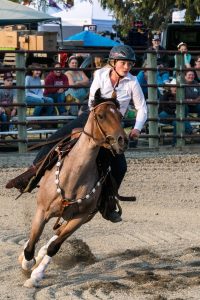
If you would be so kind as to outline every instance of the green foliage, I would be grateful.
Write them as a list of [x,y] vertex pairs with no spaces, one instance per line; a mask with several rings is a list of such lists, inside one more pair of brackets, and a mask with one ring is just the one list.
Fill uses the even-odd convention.
[[167,23],[171,22],[171,17],[172,13],[176,8],[177,10],[186,8],[186,23],[193,23],[196,18],[200,15],[200,0],[161,0],[140,0],[136,1],[124,0],[125,1],[119,0],[116,1],[112,0],[100,0],[101,4],[104,8],[108,8],[114,11],[114,14],[117,19],[120,26],[121,34],[126,35],[128,31],[132,26],[132,22],[135,20],[142,20],[147,27],[153,29],[157,30],[161,29],[165,27]]

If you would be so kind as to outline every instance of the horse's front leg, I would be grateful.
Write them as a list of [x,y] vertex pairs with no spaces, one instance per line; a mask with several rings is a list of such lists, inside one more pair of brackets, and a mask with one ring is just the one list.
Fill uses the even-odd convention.
[[48,246],[46,255],[45,255],[40,263],[37,268],[35,268],[31,274],[31,278],[26,281],[24,285],[24,286],[29,287],[34,287],[32,286],[38,287],[39,283],[44,276],[45,271],[53,256],[57,253],[61,246],[64,241],[74,232],[83,224],[88,220],[88,213],[86,214],[82,214],[69,221],[66,225],[67,226],[62,226],[57,232],[57,237],[55,236],[50,240],[52,240],[50,244]]
[[33,219],[32,224],[29,241],[25,244],[23,253],[19,256],[19,260],[22,266],[23,270],[31,270],[31,268],[35,265],[36,261],[34,257],[35,247],[36,243],[38,242],[39,238],[41,235],[44,228],[46,222],[44,216],[44,212],[39,206],[36,211],[36,213]]

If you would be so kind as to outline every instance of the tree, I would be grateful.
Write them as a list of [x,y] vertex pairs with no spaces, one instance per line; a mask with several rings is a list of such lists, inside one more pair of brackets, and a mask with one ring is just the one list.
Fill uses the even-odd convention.
[[170,22],[173,10],[186,9],[186,23],[193,23],[196,18],[200,15],[200,0],[161,0],[137,0],[133,1],[127,0],[100,0],[102,6],[109,9],[113,10],[115,16],[123,29],[122,28],[122,32],[125,33],[129,30],[132,25],[133,21],[138,19],[143,21],[146,26],[152,29],[161,29],[166,26],[166,24]]

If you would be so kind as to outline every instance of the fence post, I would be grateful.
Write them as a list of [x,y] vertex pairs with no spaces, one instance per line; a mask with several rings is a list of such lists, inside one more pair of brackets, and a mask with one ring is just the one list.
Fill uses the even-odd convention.
[[183,101],[185,98],[185,89],[182,85],[184,82],[183,73],[182,69],[184,66],[184,58],[182,54],[176,54],[176,60],[177,64],[175,67],[180,69],[176,71],[176,82],[178,86],[177,87],[176,99],[179,103],[176,106],[176,117],[180,119],[180,121],[177,121],[176,124],[176,134],[180,136],[180,138],[177,138],[177,147],[182,147],[185,145],[185,141],[182,137],[185,132],[185,126],[183,121],[181,121],[184,117],[185,119],[185,104],[184,106]]
[[[154,118],[158,119],[158,102],[157,87],[148,87],[148,100],[155,103],[148,105],[149,118]],[[156,54],[152,53],[147,53],[147,64],[149,68],[155,68],[155,70],[148,70],[148,84],[156,84],[156,73],[157,63]],[[149,148],[158,148],[158,125],[158,121],[149,121],[149,134],[152,135],[157,136],[157,137],[149,138]]]
[[[25,54],[23,53],[16,53],[16,67],[19,68],[25,68]],[[22,71],[16,71],[16,80],[17,86],[24,86],[25,84],[25,72],[24,70]],[[27,130],[26,125],[18,125],[18,138],[21,139],[27,140]],[[18,121],[21,122],[26,122],[26,107],[18,107]],[[17,89],[17,103],[21,104],[25,103],[25,89]],[[21,142],[19,142],[18,145],[18,149],[19,153],[23,153],[27,152],[27,143]]]

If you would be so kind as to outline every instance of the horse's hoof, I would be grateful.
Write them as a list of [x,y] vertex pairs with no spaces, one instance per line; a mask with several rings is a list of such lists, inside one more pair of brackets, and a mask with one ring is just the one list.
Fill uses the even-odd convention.
[[38,287],[39,286],[39,282],[38,282],[31,278],[29,278],[29,279],[25,281],[24,286],[25,287],[29,288]]
[[31,270],[33,266],[34,266],[36,262],[35,258],[31,259],[33,260],[28,261],[24,258],[22,261],[22,269],[26,271],[27,271]]

